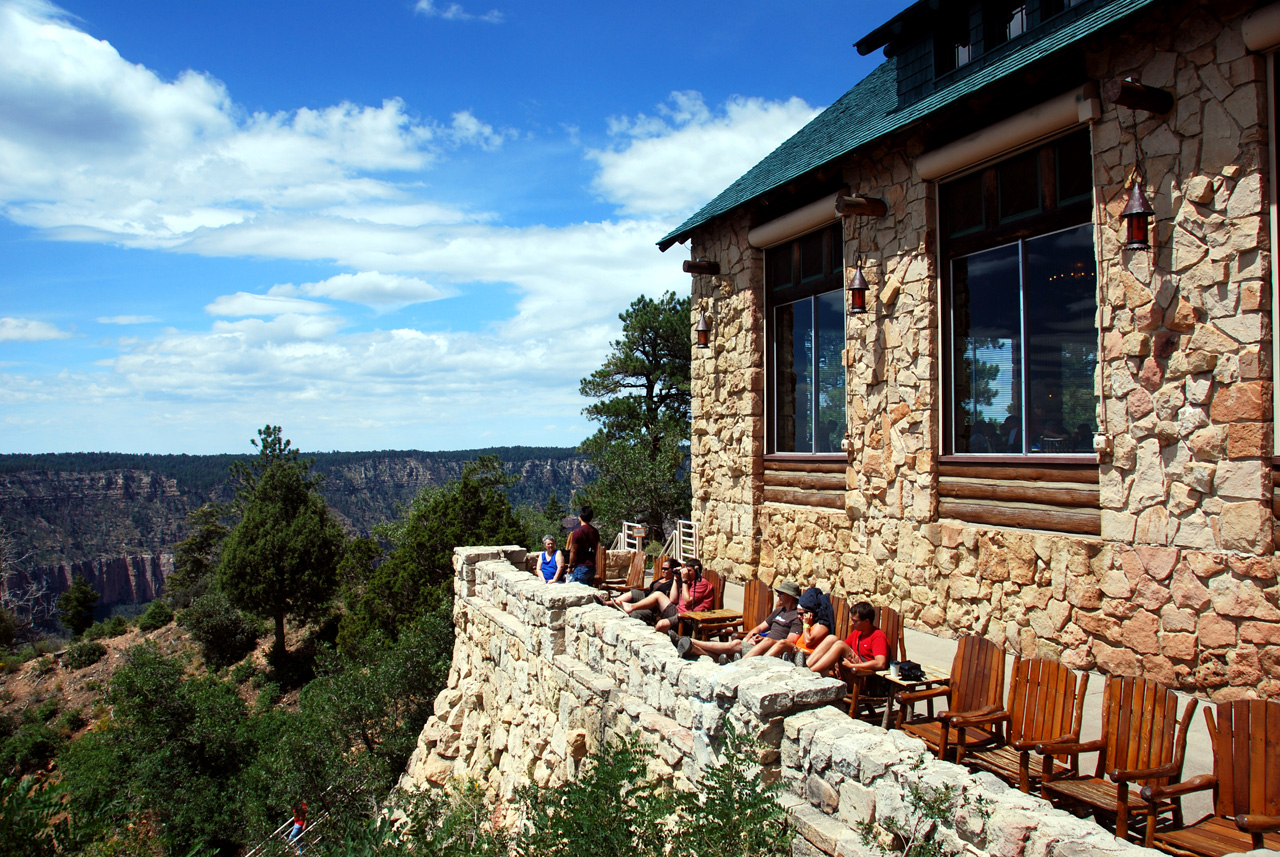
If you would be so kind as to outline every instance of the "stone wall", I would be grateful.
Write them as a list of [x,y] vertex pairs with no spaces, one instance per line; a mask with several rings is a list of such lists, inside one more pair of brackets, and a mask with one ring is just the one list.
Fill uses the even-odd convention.
[[865,821],[904,820],[912,810],[903,798],[912,782],[929,790],[951,786],[967,807],[938,836],[971,857],[1152,853],[1115,840],[1090,821],[1076,819],[994,780],[933,759],[918,740],[852,720],[835,707],[846,693],[843,684],[771,658],[757,658],[719,667],[706,658],[691,662],[679,658],[666,636],[592,600],[592,590],[575,584],[547,585],[523,570],[524,549],[475,547],[455,551],[455,624],[458,632],[447,689],[441,693],[400,785],[412,789],[441,785],[456,777],[474,778],[495,798],[509,798],[526,781],[552,787],[575,776],[582,760],[614,735],[639,733],[653,749],[650,771],[682,789],[695,789],[707,764],[715,764],[726,722],[761,741],[762,776],[783,779],[782,803],[798,827],[797,856],[868,854],[857,825]]
[[1245,51],[1239,25],[1254,3],[1189,1],[1157,5],[1088,43],[1084,59],[1088,75],[1099,82],[1128,76],[1175,93],[1176,107],[1169,115],[1136,114],[1147,191],[1156,209],[1152,252],[1123,251],[1120,218],[1135,157],[1135,113],[1108,103],[1092,127],[1099,292],[1098,422],[1114,447],[1100,462],[1101,538],[994,527],[938,518],[940,358],[934,184],[921,180],[912,167],[925,144],[915,131],[889,138],[837,164],[851,192],[886,200],[886,218],[845,218],[846,260],[862,255],[872,288],[866,315],[849,317],[845,357],[850,432],[845,513],[763,501],[765,347],[763,253],[747,246],[748,214],[740,211],[693,234],[690,255],[720,262],[722,275],[693,277],[694,319],[702,306],[713,320],[713,348],[695,352],[692,382],[694,515],[701,528],[705,564],[739,580],[786,578],[898,607],[914,626],[944,634],[977,631],[1019,651],[1113,673],[1150,675],[1179,688],[1223,699],[1254,693],[1280,695],[1280,602],[1271,497],[1272,418],[1271,303],[1264,57]]

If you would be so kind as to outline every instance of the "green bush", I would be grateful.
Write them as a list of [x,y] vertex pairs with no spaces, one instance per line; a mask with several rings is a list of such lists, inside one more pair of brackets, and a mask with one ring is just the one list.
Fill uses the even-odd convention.
[[106,655],[107,651],[105,646],[98,642],[91,640],[86,640],[69,646],[63,658],[63,665],[72,670],[83,669],[96,663]]
[[12,774],[30,773],[42,767],[58,753],[64,739],[49,723],[58,712],[58,700],[51,698],[23,712],[20,721],[9,720],[4,731],[11,733],[0,744],[0,771]]
[[231,668],[229,675],[232,681],[238,684],[241,684],[252,679],[256,679],[258,675],[256,665],[249,660],[245,660]]
[[149,632],[165,627],[173,620],[174,611],[165,600],[155,600],[149,605],[146,611],[138,620],[138,627],[140,631]]
[[198,598],[187,608],[179,614],[178,621],[181,626],[187,629],[200,647],[206,663],[214,669],[230,666],[240,661],[253,649],[259,634],[256,623],[233,607],[225,595],[217,591],[212,591]]
[[129,631],[128,621],[122,616],[117,615],[101,622],[96,622],[84,631],[83,640],[97,640],[121,636]]

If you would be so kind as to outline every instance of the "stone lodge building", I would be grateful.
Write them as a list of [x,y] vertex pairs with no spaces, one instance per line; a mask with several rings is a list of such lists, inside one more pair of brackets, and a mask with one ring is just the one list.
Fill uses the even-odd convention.
[[856,43],[862,53],[883,49],[887,61],[659,244],[689,243],[695,322],[706,319],[708,348],[694,350],[692,450],[694,509],[706,565],[738,579],[785,577],[897,608],[915,627],[949,635],[976,630],[1020,651],[1110,673],[1141,674],[1219,699],[1248,694],[1280,695],[1280,617],[1273,496],[1275,321],[1275,53],[1280,43],[1280,3],[1219,0],[922,0]]

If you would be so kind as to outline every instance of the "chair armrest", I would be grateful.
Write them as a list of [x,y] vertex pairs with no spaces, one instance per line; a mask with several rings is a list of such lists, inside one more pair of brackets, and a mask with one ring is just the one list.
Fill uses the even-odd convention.
[[939,718],[950,721],[953,728],[983,725],[1010,719],[1011,715],[998,704],[989,705],[967,712],[958,712],[944,711],[939,714]]
[[1113,782],[1121,784],[1136,780],[1173,776],[1177,774],[1180,767],[1179,762],[1171,762],[1167,764],[1153,768],[1146,769],[1126,770],[1116,769],[1108,772],[1108,776]]
[[1216,775],[1202,774],[1190,778],[1183,782],[1165,785],[1147,785],[1141,791],[1142,800],[1149,802],[1164,798],[1184,795],[1192,792],[1214,788],[1218,782]]
[[1092,741],[1079,743],[1052,741],[1037,744],[1035,749],[1038,754],[1045,755],[1073,755],[1105,749],[1106,743],[1102,738]]
[[1069,733],[1049,740],[1013,741],[1009,742],[1009,746],[1018,751],[1035,751],[1039,752],[1038,748],[1041,746],[1076,743],[1080,739],[1077,733]]
[[1235,816],[1234,820],[1239,829],[1245,832],[1261,834],[1280,830],[1280,816],[1249,814]]
[[943,686],[925,690],[908,692],[900,692],[894,695],[895,700],[901,703],[913,703],[921,700],[930,699],[949,694],[950,690],[949,686]]

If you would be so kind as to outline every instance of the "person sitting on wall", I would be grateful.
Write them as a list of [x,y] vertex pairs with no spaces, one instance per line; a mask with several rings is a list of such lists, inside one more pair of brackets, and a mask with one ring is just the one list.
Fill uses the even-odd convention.
[[[637,603],[656,593],[661,593],[670,597],[679,564],[675,559],[667,557],[661,568],[656,571],[654,579],[646,589],[634,588],[613,600],[613,604],[620,605],[624,603]],[[660,619],[660,613],[655,607],[637,610],[630,615],[652,626]],[[597,595],[596,600],[602,604],[610,603],[601,595]]]
[[847,672],[844,677],[849,680],[848,672],[877,672],[886,669],[889,663],[888,641],[883,632],[874,625],[875,609],[869,602],[861,601],[851,607],[851,630],[848,636],[842,641],[831,635],[820,644],[808,661],[810,671],[820,674],[827,674],[834,666]]
[[794,652],[797,665],[804,666],[819,644],[829,636],[834,625],[834,613],[828,596],[817,587],[809,587],[802,595],[797,605],[802,627],[801,634],[792,645],[786,640],[779,640],[765,653],[770,656],[784,657]]
[[595,579],[596,569],[596,556],[600,541],[598,530],[591,523],[595,513],[590,505],[582,505],[579,516],[580,526],[571,532],[568,538],[569,564],[571,571],[571,582],[591,585]]
[[799,615],[798,602],[801,593],[797,584],[792,581],[782,581],[773,588],[777,597],[775,609],[758,625],[747,632],[744,639],[725,641],[698,641],[686,636],[677,638],[676,645],[682,657],[691,658],[706,655],[716,658],[723,656],[731,657],[741,654],[744,658],[770,654],[774,646],[781,642],[793,649],[803,630],[803,625]]
[[615,599],[614,604],[630,615],[645,609],[656,609],[661,617],[655,625],[655,630],[666,631],[673,627],[680,613],[707,610],[714,606],[715,591],[711,582],[702,577],[702,566],[699,560],[691,558],[685,564],[670,594],[656,592],[634,603]]
[[563,583],[566,566],[564,554],[556,546],[554,538],[550,534],[543,537],[543,549],[539,557],[539,570],[546,583]]

